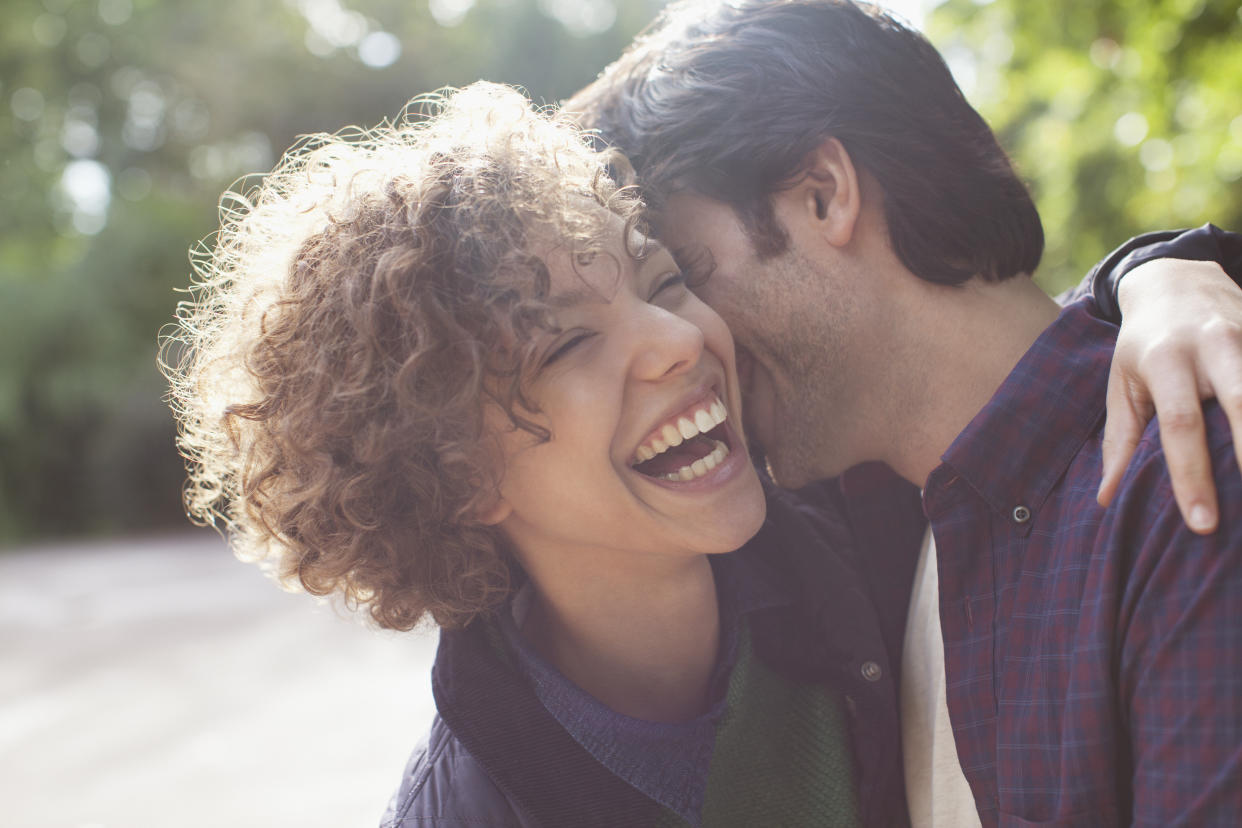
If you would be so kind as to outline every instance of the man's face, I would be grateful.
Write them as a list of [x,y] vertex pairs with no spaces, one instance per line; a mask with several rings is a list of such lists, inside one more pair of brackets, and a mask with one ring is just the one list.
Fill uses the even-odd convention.
[[[796,487],[840,472],[857,462],[858,436],[864,427],[859,396],[862,387],[860,341],[854,334],[860,320],[859,305],[846,271],[812,259],[793,225],[783,222],[792,231],[789,251],[761,262],[736,214],[729,205],[695,194],[682,192],[668,199],[659,219],[660,237],[670,249],[692,261],[701,255],[715,266],[709,278],[695,291],[729,323],[738,348],[744,415],[748,435],[764,449],[773,477],[784,487]],[[781,219],[781,204],[777,199],[777,218]]]

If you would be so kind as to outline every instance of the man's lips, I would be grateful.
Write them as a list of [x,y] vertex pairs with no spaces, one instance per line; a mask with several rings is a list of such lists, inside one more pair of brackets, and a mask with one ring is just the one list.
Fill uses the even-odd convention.
[[735,345],[735,356],[736,368],[739,379],[739,387],[742,391],[743,397],[745,397],[754,373],[755,360],[753,354],[747,349],[740,345]]
[[761,421],[762,412],[766,410],[759,388],[759,374],[763,370],[753,353],[741,345],[735,345],[736,359],[742,405],[741,423],[745,433],[748,450],[752,458],[761,461],[765,454],[764,445],[769,436]]

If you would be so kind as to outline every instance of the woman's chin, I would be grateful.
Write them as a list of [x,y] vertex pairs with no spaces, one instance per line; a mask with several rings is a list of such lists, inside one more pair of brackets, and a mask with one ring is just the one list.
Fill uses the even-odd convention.
[[766,515],[766,501],[757,474],[752,470],[747,472],[751,482],[745,485],[745,491],[737,498],[717,525],[720,535],[715,552],[722,553],[733,551],[741,547],[757,534],[763,525]]

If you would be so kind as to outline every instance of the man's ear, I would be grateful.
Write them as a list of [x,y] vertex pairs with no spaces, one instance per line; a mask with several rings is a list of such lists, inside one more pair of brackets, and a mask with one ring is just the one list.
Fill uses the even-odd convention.
[[837,138],[826,138],[806,158],[802,178],[792,190],[793,207],[802,213],[801,219],[823,239],[836,248],[844,247],[853,240],[862,207],[862,196],[858,173],[848,152]]

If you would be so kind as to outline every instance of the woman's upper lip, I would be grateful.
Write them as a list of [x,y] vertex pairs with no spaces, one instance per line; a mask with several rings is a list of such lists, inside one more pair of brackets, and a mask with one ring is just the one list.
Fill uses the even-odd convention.
[[713,377],[697,383],[680,395],[666,408],[660,416],[649,421],[649,426],[642,432],[640,437],[631,448],[626,462],[633,457],[638,447],[644,445],[653,436],[657,436],[656,431],[674,420],[676,416],[685,412],[688,408],[710,396],[720,400],[728,408],[722,388],[723,382],[722,377]]

